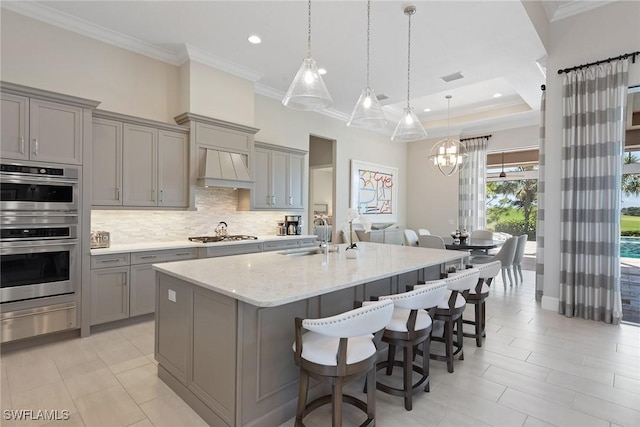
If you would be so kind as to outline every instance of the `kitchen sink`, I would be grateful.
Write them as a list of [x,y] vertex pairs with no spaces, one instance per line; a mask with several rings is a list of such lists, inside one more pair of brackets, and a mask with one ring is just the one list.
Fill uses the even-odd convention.
[[[282,255],[295,256],[303,256],[320,254],[324,254],[324,249],[319,247],[307,247],[309,248],[290,249],[278,252],[278,253]],[[339,252],[338,246],[329,246],[329,253],[335,252]]]

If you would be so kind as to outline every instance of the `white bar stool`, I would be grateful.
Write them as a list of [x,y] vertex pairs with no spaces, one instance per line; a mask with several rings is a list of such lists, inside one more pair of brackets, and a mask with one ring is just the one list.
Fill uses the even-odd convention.
[[[295,319],[295,342],[293,346],[295,364],[300,367],[299,391],[295,427],[304,426],[302,419],[310,412],[325,404],[332,403],[332,427],[342,426],[342,402],[352,404],[367,414],[367,418],[361,426],[375,425],[375,378],[378,347],[385,327],[391,320],[393,313],[393,301],[383,300],[335,316],[318,319]],[[352,396],[343,394],[343,385],[365,373],[367,377],[367,403]],[[306,404],[309,381],[309,377],[331,383],[332,391],[330,395],[322,396]]]

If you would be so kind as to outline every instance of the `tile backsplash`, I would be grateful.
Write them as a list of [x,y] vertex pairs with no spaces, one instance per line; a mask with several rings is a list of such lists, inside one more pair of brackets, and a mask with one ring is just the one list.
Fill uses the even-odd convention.
[[284,215],[302,213],[281,212],[237,211],[237,192],[230,188],[196,188],[196,211],[115,210],[92,210],[91,225],[91,231],[110,231],[112,244],[127,244],[131,243],[185,240],[191,236],[213,235],[216,225],[221,221],[225,221],[228,225],[228,234],[244,234],[264,236],[276,234],[277,221],[284,220]]

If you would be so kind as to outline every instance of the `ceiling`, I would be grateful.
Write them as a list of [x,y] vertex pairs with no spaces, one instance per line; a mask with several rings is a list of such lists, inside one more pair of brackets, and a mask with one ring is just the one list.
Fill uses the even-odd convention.
[[[389,97],[381,102],[388,117],[394,123],[407,101],[407,43],[408,17],[402,12],[409,3],[417,6],[417,12],[412,18],[411,61],[411,104],[431,136],[441,136],[447,133],[447,95],[452,95],[450,110],[450,132],[466,136],[537,123],[546,51],[520,0],[492,1],[374,1],[371,6],[371,56],[370,74],[371,86],[379,96],[383,94]],[[1,2],[2,7],[177,65],[191,59],[255,81],[256,93],[281,99],[306,54],[307,30],[307,1],[239,1],[83,1]],[[326,68],[325,83],[334,100],[333,106],[324,113],[346,121],[365,83],[367,6],[364,0],[343,1],[313,0],[312,5],[312,55],[320,67]],[[600,1],[546,1],[541,4],[549,22],[607,3]],[[464,78],[446,83],[441,77],[460,71]],[[248,44],[247,37],[252,34],[260,35],[262,43],[257,45]]]

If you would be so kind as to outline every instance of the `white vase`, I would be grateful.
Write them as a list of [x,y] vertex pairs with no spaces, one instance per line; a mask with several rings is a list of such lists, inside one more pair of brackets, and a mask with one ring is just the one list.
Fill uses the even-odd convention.
[[346,258],[352,259],[356,259],[358,256],[358,252],[357,248],[348,248],[346,251]]

